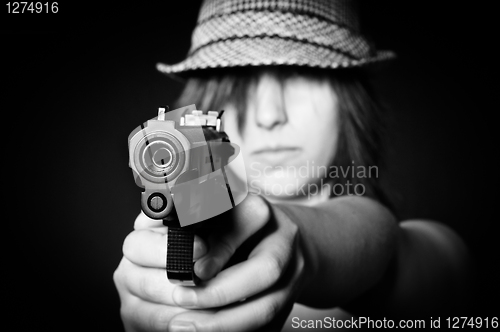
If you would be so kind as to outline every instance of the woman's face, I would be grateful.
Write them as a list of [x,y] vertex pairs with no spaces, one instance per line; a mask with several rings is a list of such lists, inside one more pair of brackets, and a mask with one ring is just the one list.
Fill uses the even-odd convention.
[[293,76],[281,83],[272,74],[262,74],[250,92],[242,132],[238,131],[237,118],[237,111],[233,105],[225,105],[224,128],[231,141],[240,147],[246,169],[232,169],[243,180],[245,170],[249,187],[258,192],[279,199],[292,199],[308,197],[317,193],[330,166],[336,151],[339,127],[338,122],[338,106],[337,97],[330,83],[326,80],[321,80],[300,76]]

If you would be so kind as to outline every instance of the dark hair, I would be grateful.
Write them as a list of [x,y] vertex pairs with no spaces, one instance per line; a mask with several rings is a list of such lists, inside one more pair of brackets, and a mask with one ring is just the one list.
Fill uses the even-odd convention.
[[301,67],[284,66],[280,67],[245,67],[220,70],[207,70],[189,78],[186,85],[177,102],[178,107],[196,103],[198,109],[207,110],[221,110],[227,102],[233,104],[238,111],[238,124],[240,132],[244,126],[246,105],[249,88],[256,81],[263,71],[271,71],[281,82],[292,75],[300,75],[330,80],[338,99],[340,129],[337,150],[332,166],[345,170],[349,167],[364,167],[366,171],[371,166],[376,166],[377,172],[376,176],[353,177],[351,172],[334,180],[345,187],[349,182],[353,187],[357,184],[362,184],[365,189],[365,195],[373,198],[391,208],[390,203],[380,186],[378,170],[381,161],[383,125],[382,116],[383,108],[373,92],[366,72],[359,69],[342,69],[330,70]]

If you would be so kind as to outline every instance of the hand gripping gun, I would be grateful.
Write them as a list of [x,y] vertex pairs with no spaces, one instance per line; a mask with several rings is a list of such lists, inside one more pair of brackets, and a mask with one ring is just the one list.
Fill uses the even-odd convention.
[[185,285],[196,285],[199,281],[193,270],[193,247],[195,230],[199,222],[210,219],[230,209],[242,201],[248,192],[246,182],[237,179],[227,168],[228,164],[233,162],[244,168],[237,145],[230,143],[228,136],[222,129],[221,119],[223,112],[203,112],[196,109],[194,104],[168,112],[168,107],[159,107],[158,116],[137,127],[129,136],[129,165],[133,172],[136,184],[143,190],[141,196],[141,208],[148,217],[163,220],[163,224],[168,227],[166,269],[168,279],[173,283]]

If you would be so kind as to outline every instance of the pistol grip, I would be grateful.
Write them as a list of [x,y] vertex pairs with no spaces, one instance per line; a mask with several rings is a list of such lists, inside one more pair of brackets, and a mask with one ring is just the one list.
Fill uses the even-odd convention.
[[167,249],[166,268],[168,278],[171,283],[189,286],[194,286],[200,281],[194,272],[193,252],[194,240],[194,231],[179,227],[168,227]]

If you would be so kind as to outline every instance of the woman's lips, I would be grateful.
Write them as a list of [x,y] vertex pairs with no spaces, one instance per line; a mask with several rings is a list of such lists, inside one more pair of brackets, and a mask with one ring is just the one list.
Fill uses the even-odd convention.
[[301,151],[301,149],[297,147],[268,147],[266,148],[258,149],[251,154],[258,160],[264,163],[272,165],[277,165],[282,164],[286,161],[295,157],[299,155]]

